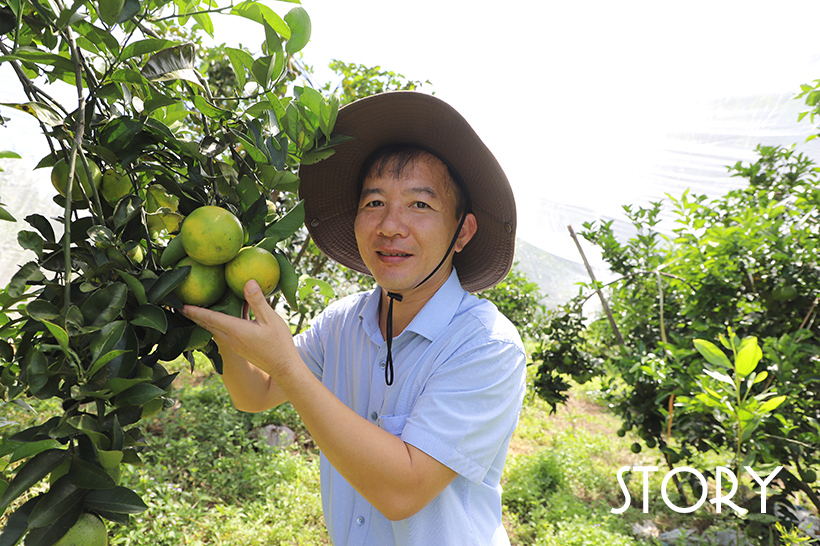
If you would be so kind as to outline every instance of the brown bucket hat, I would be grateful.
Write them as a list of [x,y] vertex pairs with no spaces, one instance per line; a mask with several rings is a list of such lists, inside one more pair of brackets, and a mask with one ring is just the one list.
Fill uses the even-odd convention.
[[300,197],[305,200],[305,224],[319,249],[336,261],[358,272],[370,275],[360,256],[355,238],[354,224],[359,198],[357,191],[362,166],[371,154],[384,147],[396,145],[411,145],[430,151],[441,158],[457,172],[471,200],[471,211],[477,218],[477,230],[473,238],[453,259],[462,287],[469,292],[476,292],[493,286],[505,278],[513,264],[516,224],[516,211],[513,193],[507,178],[497,160],[462,116],[450,106],[436,97],[414,91],[396,91],[378,94],[358,100],[340,109],[333,134],[351,136],[355,138],[336,147],[334,155],[315,164],[300,166]]

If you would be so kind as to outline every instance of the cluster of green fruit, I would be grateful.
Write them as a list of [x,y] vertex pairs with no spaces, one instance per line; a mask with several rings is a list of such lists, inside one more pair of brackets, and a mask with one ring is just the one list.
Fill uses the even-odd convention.
[[196,208],[183,220],[179,234],[170,241],[161,257],[161,265],[165,268],[190,266],[190,273],[174,292],[183,303],[204,307],[212,307],[226,296],[235,301],[244,301],[244,286],[251,278],[258,283],[263,294],[267,296],[274,292],[279,282],[280,268],[277,256],[259,246],[247,246],[247,233],[239,219],[227,209],[209,205]]
[[[132,184],[127,176],[109,168],[103,173],[97,164],[92,160],[88,159],[88,170],[87,172],[78,155],[76,160],[74,181],[72,184],[71,197],[74,202],[84,199],[83,192],[87,195],[92,195],[92,184],[108,203],[114,204],[120,199],[132,191]],[[61,196],[66,198],[69,174],[69,165],[63,158],[55,163],[51,173],[51,180],[52,184]]]

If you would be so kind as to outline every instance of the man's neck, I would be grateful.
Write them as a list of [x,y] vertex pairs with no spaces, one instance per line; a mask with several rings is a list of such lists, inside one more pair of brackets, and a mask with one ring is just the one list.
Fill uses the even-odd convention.
[[[401,301],[394,300],[393,307],[393,337],[399,336],[426,304],[446,282],[449,277],[449,272],[445,275],[435,275],[417,288],[403,292]],[[390,299],[387,295],[387,290],[381,288],[381,299],[379,309],[379,325],[383,338],[387,339],[387,316]]]

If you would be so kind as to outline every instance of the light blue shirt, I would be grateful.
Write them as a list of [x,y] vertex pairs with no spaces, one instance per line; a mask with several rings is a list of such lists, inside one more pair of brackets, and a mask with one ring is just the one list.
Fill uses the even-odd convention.
[[296,341],[301,357],[323,384],[356,413],[418,448],[459,474],[452,483],[422,510],[405,520],[391,522],[372,506],[322,456],[320,461],[323,510],[330,537],[335,546],[384,545],[493,546],[510,544],[501,520],[501,478],[510,439],[516,426],[525,392],[526,358],[520,336],[511,323],[491,303],[469,294],[461,287],[454,269],[449,278],[392,344],[395,380],[389,388],[385,383],[386,344],[378,326],[380,289],[354,295],[332,303]]

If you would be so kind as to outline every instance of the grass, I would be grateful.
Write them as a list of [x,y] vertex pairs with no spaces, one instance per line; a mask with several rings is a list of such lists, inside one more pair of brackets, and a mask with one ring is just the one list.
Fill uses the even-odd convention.
[[[144,467],[125,466],[122,483],[138,492],[150,508],[124,525],[108,523],[112,546],[231,545],[329,545],[321,510],[318,451],[290,404],[257,415],[235,411],[220,378],[212,373],[210,365],[203,360],[191,374],[185,361],[170,365],[168,370],[182,372],[174,384],[175,404],[143,424],[147,448],[142,454]],[[647,544],[634,536],[633,525],[651,521],[661,532],[681,528],[692,529],[700,537],[715,529],[732,529],[736,521],[731,513],[714,514],[708,502],[694,514],[679,514],[667,507],[660,498],[661,482],[666,471],[658,450],[649,448],[631,432],[620,438],[615,434],[621,423],[598,403],[594,382],[573,388],[569,402],[552,414],[546,403],[529,393],[511,446],[504,477],[504,521],[513,546],[619,546]],[[646,515],[641,509],[642,484],[639,475],[632,475],[628,482],[632,506],[619,516],[610,512],[625,503],[616,475],[620,466],[659,466],[649,479],[650,505]],[[285,449],[271,448],[252,434],[255,429],[268,424],[287,425],[296,432],[297,443]],[[689,463],[696,468],[713,468],[724,460],[713,456]],[[38,421],[58,407],[38,400]],[[22,422],[32,417],[15,409],[8,418]],[[679,507],[684,504],[671,486],[669,496]],[[635,455],[629,447],[637,440],[644,448]]]

